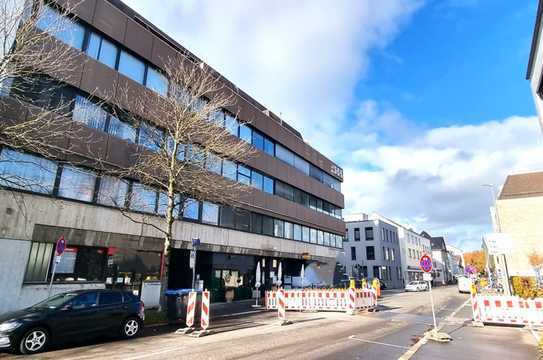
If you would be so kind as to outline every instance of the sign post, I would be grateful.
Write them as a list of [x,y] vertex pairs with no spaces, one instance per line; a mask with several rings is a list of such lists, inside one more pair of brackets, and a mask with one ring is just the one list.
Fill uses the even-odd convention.
[[195,278],[196,273],[195,272],[196,260],[196,256],[197,246],[200,245],[200,239],[198,238],[193,238],[192,241],[192,250],[190,251],[189,266],[192,270],[192,288],[194,291],[196,287]]
[[48,297],[50,297],[51,296],[52,286],[56,270],[57,264],[60,262],[62,254],[63,254],[66,248],[66,242],[64,238],[65,237],[61,235],[57,241],[55,247],[55,257],[53,262],[53,266],[48,292]]
[[[433,266],[432,260],[429,256],[425,254],[420,259],[419,263],[420,267],[424,272],[426,274],[423,274],[424,278],[428,282],[429,288],[429,292],[431,304],[433,320],[434,327],[434,331],[438,330],[437,329],[437,324],[436,320],[434,303],[433,298],[432,292],[431,277],[431,273]],[[428,275],[430,275],[430,280],[428,281]]]

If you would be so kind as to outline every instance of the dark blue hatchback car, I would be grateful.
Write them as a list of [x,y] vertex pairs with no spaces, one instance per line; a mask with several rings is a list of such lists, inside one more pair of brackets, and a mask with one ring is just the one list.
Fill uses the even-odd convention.
[[117,334],[127,338],[132,338],[138,335],[143,327],[144,315],[144,303],[132,293],[114,290],[81,290],[55,295],[39,303],[25,309],[0,315],[0,349],[10,349],[25,354],[31,354],[43,351],[52,343],[82,335]]

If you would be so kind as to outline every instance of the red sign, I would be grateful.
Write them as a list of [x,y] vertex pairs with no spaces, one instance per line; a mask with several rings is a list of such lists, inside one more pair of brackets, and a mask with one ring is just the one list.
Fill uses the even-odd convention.
[[66,243],[64,237],[65,236],[59,236],[61,237],[57,240],[55,250],[56,248],[56,255],[60,257],[65,250],[66,248]]
[[427,273],[431,272],[433,267],[432,260],[428,255],[423,255],[420,259],[419,263],[420,267],[423,271]]

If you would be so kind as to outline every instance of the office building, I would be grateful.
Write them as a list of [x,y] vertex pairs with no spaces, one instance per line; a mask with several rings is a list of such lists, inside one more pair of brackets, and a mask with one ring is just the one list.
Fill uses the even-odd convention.
[[[224,301],[225,288],[236,290],[234,300],[251,297],[256,265],[260,262],[263,272],[263,288],[269,288],[277,281],[278,267],[282,265],[283,285],[290,286],[304,263],[309,282],[331,284],[337,253],[341,251],[345,227],[341,213],[345,200],[341,192],[342,169],[306,143],[299,132],[226,79],[220,77],[226,88],[235,96],[236,109],[218,114],[233,135],[252,144],[259,153],[244,164],[219,163],[219,173],[253,187],[240,211],[204,201],[191,200],[175,222],[168,285],[173,288],[190,288],[192,274],[188,264],[192,239],[199,239],[196,274],[212,292],[212,301]],[[157,289],[146,286],[160,278],[163,244],[161,233],[148,226],[142,226],[127,219],[103,193],[115,192],[128,211],[150,217],[161,216],[161,189],[144,189],[136,180],[115,181],[94,168],[74,167],[61,161],[46,159],[36,154],[4,147],[0,149],[0,173],[16,177],[27,176],[37,185],[22,189],[13,183],[2,182],[0,193],[0,286],[0,312],[27,306],[46,297],[52,271],[54,242],[63,235],[68,246],[57,267],[53,283],[53,292],[86,288],[115,287],[129,289],[143,296],[147,305],[157,303]],[[145,142],[147,131],[160,131],[151,120],[144,118],[138,125],[117,117],[100,96],[128,89],[135,95],[144,97],[151,92],[163,95],[170,91],[168,80],[162,73],[165,58],[181,56],[198,65],[202,61],[140,15],[118,0],[86,0],[79,4],[72,19],[65,19],[66,30],[52,35],[58,41],[73,48],[77,71],[76,76],[65,76],[61,73],[41,74],[43,88],[34,88],[25,106],[10,101],[10,90],[3,89],[1,118],[23,121],[29,112],[58,98],[73,101],[67,117],[86,125],[97,145],[91,153],[82,145],[80,156],[100,156],[120,167]],[[397,237],[391,227],[375,225],[375,242],[396,250],[388,253],[389,260],[380,263],[393,283],[398,260]],[[46,30],[46,21],[62,15],[55,9],[65,2],[60,0],[48,6],[43,22],[39,22],[37,31]],[[139,192],[150,202],[144,210],[130,204],[130,193]],[[61,83],[58,95],[47,91],[47,82]],[[373,258],[383,257],[380,246],[375,245]],[[386,228],[387,240],[381,241],[380,232]],[[72,184],[85,185],[84,191],[77,191]],[[131,112],[131,103],[127,102],[122,110]],[[383,277],[381,267],[375,275]],[[283,84],[268,84],[279,88]]]

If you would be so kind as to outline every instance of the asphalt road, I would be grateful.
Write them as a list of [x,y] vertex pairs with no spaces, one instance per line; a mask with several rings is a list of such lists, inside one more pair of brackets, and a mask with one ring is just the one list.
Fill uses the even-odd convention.
[[[82,344],[75,344],[37,356],[41,359],[154,359],[175,358],[208,359],[375,359],[381,360],[398,359],[433,326],[428,293],[411,293],[385,292],[380,302],[380,311],[349,316],[343,313],[312,313],[290,312],[286,313],[293,324],[279,327],[275,312],[252,313],[212,320],[211,327],[214,333],[206,337],[198,338],[175,334],[172,328],[147,329],[147,336],[129,341],[120,340],[114,341],[95,340]],[[456,340],[449,344],[425,344],[413,358],[419,359],[447,359],[472,358],[459,356],[470,349],[469,343],[476,348],[481,344],[464,331],[471,332],[469,307],[461,307],[469,297],[458,293],[455,287],[435,288],[434,295],[439,323],[445,324],[445,329],[455,330],[460,340]],[[515,328],[513,333],[508,332],[482,350],[502,351],[502,359],[535,359],[534,344],[527,332]],[[507,357],[507,350],[517,354],[528,357],[515,356]],[[483,354],[479,353],[476,358],[480,359]],[[486,332],[479,332],[479,337]],[[495,333],[501,332],[490,329]],[[463,333],[457,329],[464,329]]]

